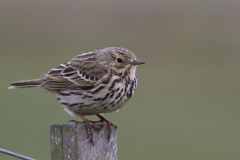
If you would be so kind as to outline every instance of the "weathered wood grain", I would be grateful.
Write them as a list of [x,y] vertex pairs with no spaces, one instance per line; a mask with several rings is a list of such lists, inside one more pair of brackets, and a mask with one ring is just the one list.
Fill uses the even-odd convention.
[[63,160],[63,156],[62,149],[63,151],[62,140],[62,126],[60,125],[51,125],[50,130],[50,136],[51,150],[51,154],[52,160],[58,159],[59,160]]
[[[91,143],[89,138],[87,138],[87,132],[85,124],[57,124],[51,125],[50,130],[51,152],[52,160],[117,160],[117,131],[113,128],[110,140],[108,138],[109,129],[106,123],[104,123],[102,128],[100,132],[93,128],[93,137],[94,145]],[[95,125],[101,128],[102,123],[96,124]]]

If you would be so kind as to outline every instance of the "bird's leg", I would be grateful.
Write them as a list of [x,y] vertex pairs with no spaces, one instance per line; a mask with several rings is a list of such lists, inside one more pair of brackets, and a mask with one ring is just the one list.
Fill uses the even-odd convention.
[[102,116],[98,114],[95,115],[98,116],[100,119],[100,121],[92,121],[92,123],[106,122],[108,124],[109,128],[109,133],[108,137],[110,140],[110,134],[111,136],[112,129],[111,125],[113,125],[117,130],[117,125],[107,120]]
[[73,120],[67,121],[70,122],[75,122],[75,124],[81,124],[85,123],[87,128],[87,139],[90,135],[91,137],[91,141],[93,144],[93,137],[92,128],[96,128],[96,129],[100,130],[100,128],[94,125],[88,121],[85,117],[80,114],[75,112],[76,115],[83,119],[84,122],[81,122]]

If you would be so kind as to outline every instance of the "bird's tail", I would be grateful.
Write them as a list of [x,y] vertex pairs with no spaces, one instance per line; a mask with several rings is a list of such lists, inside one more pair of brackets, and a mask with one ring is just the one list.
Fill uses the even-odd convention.
[[45,78],[41,78],[39,79],[27,80],[14,82],[9,85],[11,86],[7,89],[25,88],[32,87],[41,87],[39,86],[47,80]]

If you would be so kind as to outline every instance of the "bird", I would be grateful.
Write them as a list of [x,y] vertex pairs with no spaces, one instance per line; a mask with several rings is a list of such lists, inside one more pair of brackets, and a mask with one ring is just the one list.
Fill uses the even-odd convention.
[[[82,123],[86,124],[87,134],[93,144],[93,137],[92,128],[100,130],[100,128],[93,123],[106,122],[109,128],[108,138],[110,139],[112,129],[111,125],[117,129],[117,125],[104,118],[101,114],[117,111],[123,107],[127,101],[131,98],[135,91],[137,86],[137,82],[136,71],[137,65],[144,64],[144,61],[137,60],[133,52],[127,49],[119,47],[108,47],[108,48],[87,52],[77,55],[68,62],[60,64],[60,66],[53,68],[44,74],[44,76],[38,79],[18,81],[11,83],[9,89],[35,87],[44,89],[54,94],[59,102],[70,115],[80,117],[83,121],[83,122],[72,120],[68,122]],[[98,121],[90,121],[83,116],[95,115],[101,119]]]

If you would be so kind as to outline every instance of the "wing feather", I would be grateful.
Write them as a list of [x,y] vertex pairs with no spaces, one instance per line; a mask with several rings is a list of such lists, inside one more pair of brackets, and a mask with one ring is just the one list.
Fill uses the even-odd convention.
[[108,74],[109,74],[109,70],[103,66],[99,64],[96,58],[96,54],[98,54],[98,51],[92,51],[94,52],[89,52],[81,54],[73,58],[71,61],[64,63],[57,67],[52,69],[44,75],[47,79],[47,81],[41,86],[47,89],[69,89],[84,88],[88,89],[95,85],[101,78]]

